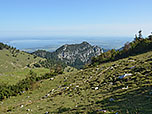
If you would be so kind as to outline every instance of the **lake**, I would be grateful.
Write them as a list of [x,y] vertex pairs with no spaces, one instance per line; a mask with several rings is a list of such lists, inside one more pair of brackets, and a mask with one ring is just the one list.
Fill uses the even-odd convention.
[[49,38],[17,38],[19,39],[15,38],[4,39],[1,41],[7,44],[17,48],[18,49],[31,52],[36,50],[39,49],[44,49],[48,51],[54,51],[61,46],[65,44],[76,44],[80,43],[84,41],[86,41],[92,45],[96,45],[102,48],[107,49],[111,49],[113,48],[118,49],[122,47],[127,41],[132,41],[133,39],[134,38],[126,37],[66,37],[61,38],[51,37]]

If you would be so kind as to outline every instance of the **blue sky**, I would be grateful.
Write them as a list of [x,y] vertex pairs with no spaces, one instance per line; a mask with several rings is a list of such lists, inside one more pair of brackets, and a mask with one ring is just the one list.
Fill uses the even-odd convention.
[[5,37],[35,37],[64,36],[117,36],[121,37],[122,36],[129,37],[134,35],[139,29],[143,29],[143,34],[146,36],[152,32],[152,17],[151,13],[152,9],[151,4],[152,4],[152,0],[0,0],[0,38]]

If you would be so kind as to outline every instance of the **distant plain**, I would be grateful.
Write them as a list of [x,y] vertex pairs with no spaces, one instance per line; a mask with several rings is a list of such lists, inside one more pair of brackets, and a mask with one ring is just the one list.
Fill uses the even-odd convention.
[[84,41],[86,41],[91,44],[94,45],[96,45],[102,48],[107,49],[111,49],[113,48],[118,49],[122,47],[127,41],[131,41],[134,40],[130,37],[51,37],[47,38],[12,38],[0,39],[3,42],[7,44],[17,48],[18,49],[23,50],[28,52],[32,52],[37,50],[40,49],[46,50],[51,52],[54,51],[61,46],[65,44],[71,44],[80,43]]

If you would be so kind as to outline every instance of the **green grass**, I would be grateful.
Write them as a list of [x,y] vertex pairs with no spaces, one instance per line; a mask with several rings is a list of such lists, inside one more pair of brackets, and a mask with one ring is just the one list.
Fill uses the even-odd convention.
[[0,76],[4,75],[3,74],[3,73],[12,72],[22,69],[26,68],[27,65],[30,64],[36,63],[43,59],[38,57],[34,58],[34,56],[21,51],[18,53],[13,54],[15,55],[14,57],[10,50],[4,49],[2,50],[0,50]]
[[25,68],[27,69],[22,70],[24,69],[12,72],[8,72],[4,73],[1,77],[0,75],[0,83],[5,83],[3,84],[11,85],[15,84],[21,80],[26,78],[27,75],[28,77],[30,70],[31,70],[37,74],[37,76],[42,76],[44,74],[49,72],[49,69],[43,68],[33,68],[35,69]]
[[[117,112],[120,114],[151,114],[152,112],[152,81],[152,52],[147,53],[112,62],[102,64],[95,67],[89,68],[82,70],[71,72],[56,76],[53,80],[48,79],[37,82],[34,90],[26,91],[23,95],[13,96],[0,102],[0,112],[6,114],[6,113],[19,114],[24,114],[28,113],[33,114],[45,114],[46,112],[53,113],[61,113],[70,114],[83,113],[94,114],[98,113],[102,114],[101,109],[108,111],[103,114],[114,114]],[[131,73],[133,76],[128,76],[123,79],[119,79],[119,76],[123,75],[126,73]],[[39,72],[40,70],[36,68],[35,72]],[[96,86],[99,89],[95,90]],[[128,87],[127,89],[121,89]],[[21,108],[22,104],[24,106]]]
[[[11,49],[7,50],[9,49],[2,49],[4,50],[0,50],[0,83],[11,84],[15,84],[20,80],[24,79],[28,74],[30,70],[34,68],[34,73],[35,71],[39,76],[41,72],[43,74],[49,71],[47,70],[49,69],[39,68],[37,69],[33,67],[33,65],[31,64],[38,63],[40,61],[41,61],[45,60],[39,57],[35,57],[32,55],[21,51],[18,53],[12,53],[12,50]],[[31,67],[32,68],[28,68],[27,65],[30,65]]]

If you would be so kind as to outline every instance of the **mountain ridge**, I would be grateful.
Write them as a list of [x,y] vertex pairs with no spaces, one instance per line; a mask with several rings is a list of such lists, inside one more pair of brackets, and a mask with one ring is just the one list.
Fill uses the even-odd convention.
[[90,62],[89,60],[93,57],[101,54],[102,52],[103,54],[103,50],[99,47],[97,46],[93,46],[91,45],[87,42],[83,42],[79,44],[66,44],[60,47],[55,51],[54,52],[50,52],[43,50],[39,50],[32,53],[33,54],[37,55],[38,56],[50,59],[57,59],[65,62],[67,65],[78,68],[81,68],[86,64]]

